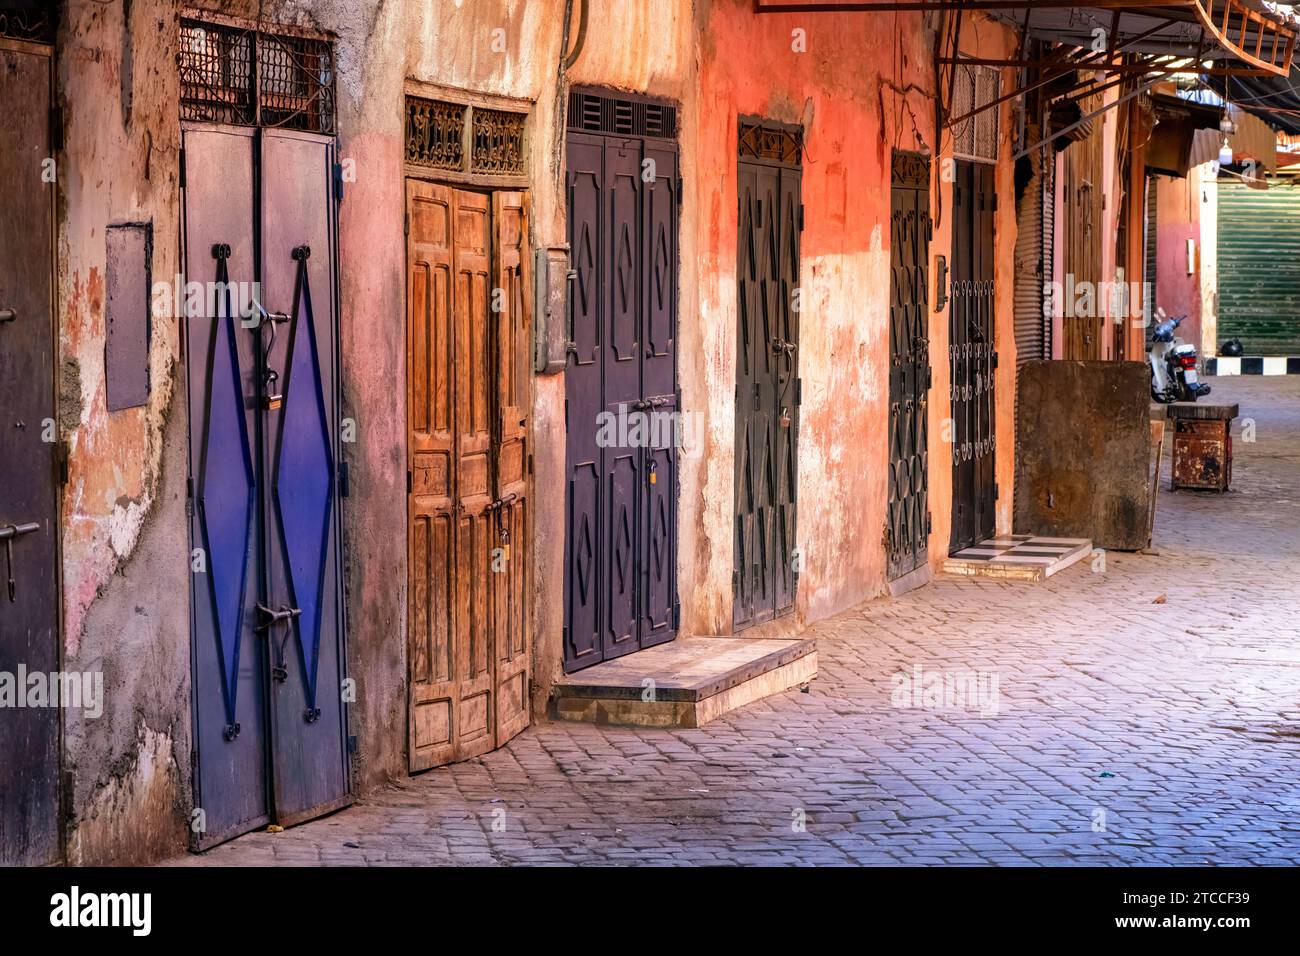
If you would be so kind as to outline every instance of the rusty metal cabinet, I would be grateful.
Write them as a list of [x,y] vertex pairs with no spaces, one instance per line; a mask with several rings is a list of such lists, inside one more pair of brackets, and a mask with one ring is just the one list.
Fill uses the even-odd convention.
[[1169,416],[1173,423],[1173,443],[1172,488],[1206,489],[1222,492],[1229,490],[1232,473],[1232,448],[1231,423],[1238,413],[1238,405],[1211,405],[1188,402],[1169,405]]

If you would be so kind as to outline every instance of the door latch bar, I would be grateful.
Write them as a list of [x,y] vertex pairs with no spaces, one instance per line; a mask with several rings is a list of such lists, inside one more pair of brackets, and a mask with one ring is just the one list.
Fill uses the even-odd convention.
[[27,523],[20,525],[11,524],[0,527],[0,540],[4,540],[6,556],[7,595],[10,603],[16,603],[16,583],[13,573],[13,553],[12,549],[13,541],[18,537],[38,531],[42,525],[38,523]]

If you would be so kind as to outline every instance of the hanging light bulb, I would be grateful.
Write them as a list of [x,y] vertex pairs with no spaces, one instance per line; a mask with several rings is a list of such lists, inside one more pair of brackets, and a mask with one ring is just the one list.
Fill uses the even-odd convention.
[[1236,125],[1231,119],[1227,113],[1225,113],[1222,119],[1219,127],[1221,132],[1226,135],[1231,134],[1236,132]]
[[1234,159],[1234,153],[1225,135],[1222,142],[1221,148],[1219,152],[1218,159],[1220,166],[1227,166],[1232,164]]

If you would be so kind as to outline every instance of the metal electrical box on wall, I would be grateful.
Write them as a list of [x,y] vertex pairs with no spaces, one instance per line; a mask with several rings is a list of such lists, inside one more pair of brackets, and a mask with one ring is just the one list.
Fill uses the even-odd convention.
[[562,371],[566,366],[570,340],[568,328],[568,307],[569,285],[574,276],[569,263],[569,245],[561,245],[534,249],[534,284],[535,370],[540,374],[553,374]]
[[129,223],[108,226],[106,233],[105,357],[106,403],[110,412],[146,405],[150,389],[149,366],[152,248],[152,223]]

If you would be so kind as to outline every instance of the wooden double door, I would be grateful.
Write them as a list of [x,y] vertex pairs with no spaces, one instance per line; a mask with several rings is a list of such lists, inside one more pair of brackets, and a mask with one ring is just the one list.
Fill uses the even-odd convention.
[[407,325],[409,652],[409,766],[418,770],[478,755],[505,743],[529,724],[529,533],[530,283],[526,193],[515,191],[482,192],[408,178],[407,191],[408,321]]

